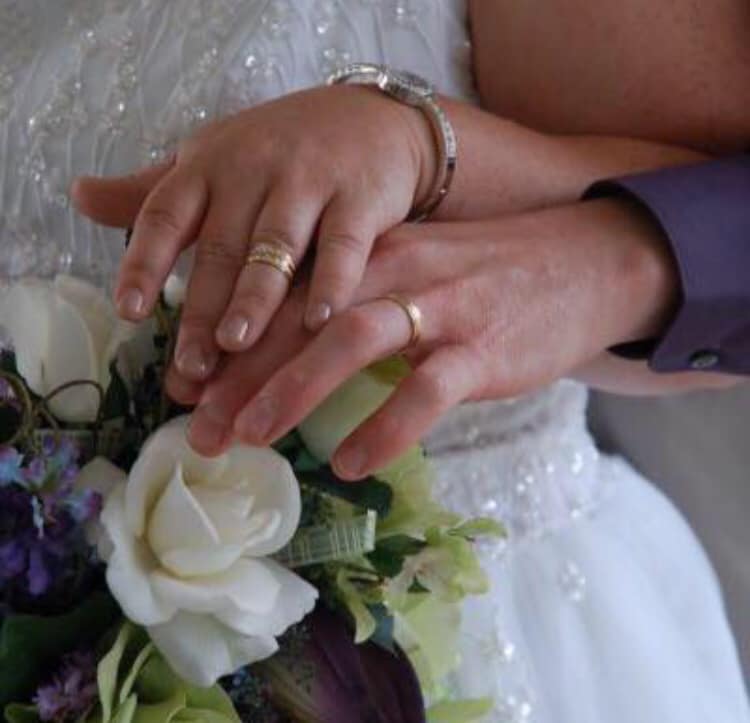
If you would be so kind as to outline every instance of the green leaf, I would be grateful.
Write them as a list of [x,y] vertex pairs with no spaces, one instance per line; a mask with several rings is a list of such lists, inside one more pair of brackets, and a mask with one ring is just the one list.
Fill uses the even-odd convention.
[[109,420],[127,416],[130,408],[130,395],[127,387],[118,370],[116,361],[112,361],[109,369],[111,378],[110,385],[106,391],[100,417],[104,420]]
[[[145,661],[141,658],[145,649],[151,652],[153,648],[144,632],[127,621],[120,629],[112,647],[100,661],[97,668],[97,679],[103,722],[108,723],[114,715],[118,705],[124,705],[129,695],[133,685],[133,679],[137,673],[132,671],[136,668],[140,669]],[[120,682],[124,677],[124,683]]]
[[379,574],[387,578],[393,578],[401,572],[405,559],[420,552],[425,546],[425,542],[406,535],[395,535],[379,541],[374,551],[366,556]]
[[221,714],[231,722],[241,723],[233,704],[229,696],[221,687],[217,685],[210,688],[200,688],[195,686],[185,685],[185,690],[187,697],[187,705],[192,709],[209,710],[217,714]]
[[15,354],[11,351],[7,349],[2,349],[0,352],[0,371],[12,374],[19,376]]
[[36,706],[32,705],[10,704],[4,709],[4,719],[9,723],[40,723]]
[[314,457],[307,449],[302,448],[297,454],[293,463],[293,468],[298,472],[312,472],[320,469],[322,466],[321,462]]
[[429,723],[471,723],[475,721],[479,721],[490,713],[494,704],[492,699],[488,698],[481,699],[471,699],[455,701],[445,701],[435,704],[427,710],[427,719]]
[[93,645],[114,623],[121,613],[113,599],[107,593],[97,593],[71,612],[61,616],[49,617],[22,615],[6,617],[0,628],[0,709],[8,704],[29,699],[44,674],[62,655],[82,646]]
[[376,625],[375,630],[369,640],[392,653],[396,652],[394,639],[395,627],[395,621],[393,616],[389,613],[388,609],[384,604],[378,605],[370,605],[369,609],[375,621]]
[[313,472],[298,474],[300,482],[320,491],[350,503],[365,510],[371,509],[377,512],[380,518],[386,516],[390,510],[393,497],[393,493],[390,486],[386,483],[372,478],[357,482],[346,482],[338,478],[329,466],[324,466]]
[[111,723],[133,723],[136,710],[138,704],[137,697],[134,693],[126,700],[124,704],[119,707]]
[[502,538],[507,536],[507,531],[501,523],[491,518],[482,517],[469,520],[451,530],[449,534],[466,538],[471,540],[482,537],[489,537]]
[[367,368],[366,372],[381,381],[392,386],[396,386],[407,377],[411,374],[412,370],[405,358],[401,356],[394,356],[376,363]]

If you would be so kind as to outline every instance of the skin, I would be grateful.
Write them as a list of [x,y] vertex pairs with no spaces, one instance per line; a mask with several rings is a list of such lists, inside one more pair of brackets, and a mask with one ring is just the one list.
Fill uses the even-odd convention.
[[[417,369],[388,405],[345,443],[334,461],[341,476],[353,479],[376,468],[419,437],[450,407],[466,399],[512,397],[570,373],[605,386],[653,392],[727,383],[708,374],[656,378],[638,365],[613,364],[604,351],[613,344],[660,333],[676,303],[678,284],[672,260],[657,229],[632,206],[610,201],[544,210],[574,201],[592,181],[606,176],[700,160],[702,151],[731,150],[750,136],[746,98],[747,55],[736,28],[748,22],[743,3],[721,0],[710,14],[690,0],[674,0],[668,12],[651,10],[644,2],[604,8],[581,0],[553,1],[542,16],[515,3],[473,2],[479,88],[491,113],[444,100],[461,140],[462,160],[454,188],[439,213],[443,219],[475,219],[471,224],[393,227],[409,212],[403,201],[422,198],[434,173],[434,145],[423,117],[369,90],[333,88],[303,93],[223,122],[187,144],[175,164],[112,180],[84,179],[73,191],[80,208],[98,220],[115,225],[135,223],[136,231],[117,291],[125,317],[137,318],[148,313],[149,301],[135,312],[124,301],[133,285],[152,302],[177,252],[197,238],[199,258],[169,389],[181,402],[200,402],[191,427],[191,441],[200,452],[218,454],[235,436],[256,444],[270,442],[300,420],[315,403],[357,369],[404,346],[410,326],[398,305],[373,299],[391,291],[403,291],[423,309],[426,321],[424,341],[412,354]],[[334,244],[336,254],[323,251],[329,232],[319,234],[319,253],[337,268],[296,289],[270,322],[285,293],[278,275],[248,279],[242,263],[249,234],[298,223],[290,247],[300,258],[312,234],[314,208],[329,208],[302,182],[275,207],[276,223],[258,223],[268,215],[260,200],[248,211],[246,188],[261,185],[265,199],[288,187],[283,178],[300,178],[292,163],[304,147],[297,138],[313,137],[308,153],[321,152],[321,133],[328,133],[324,156],[350,169],[346,173],[306,159],[305,167],[324,168],[322,185],[329,190],[336,179],[349,193],[334,234],[357,243]],[[380,179],[396,174],[399,192],[389,197],[376,182],[346,183],[364,148],[356,122],[356,145],[324,110],[342,104],[356,117],[358,107],[368,108],[359,123],[377,116],[379,129],[402,152],[373,154],[369,176]],[[237,305],[255,317],[254,349],[229,359],[207,387],[222,348],[239,349],[215,330]],[[244,177],[253,129],[267,113],[266,129],[289,123],[286,140],[295,142],[293,155],[282,141],[259,155],[265,163]],[[337,289],[336,314],[319,333],[314,313],[321,289]],[[354,233],[354,209],[362,209],[382,194],[378,220]],[[198,338],[210,363],[180,363],[181,354]],[[239,156],[229,183],[217,172]],[[213,288],[219,286],[218,302],[206,305],[205,288]],[[364,267],[376,235],[381,235],[369,267]],[[722,40],[721,63],[712,60],[717,41]],[[477,221],[520,211],[518,218]],[[317,100],[321,122],[309,123]],[[635,129],[644,141],[619,137]],[[211,218],[224,219],[224,228],[207,226]],[[690,49],[687,71],[677,61]],[[642,42],[644,16],[651,45]],[[692,148],[678,148],[663,141],[681,142]],[[590,63],[591,56],[618,61]],[[257,292],[273,282],[275,292]],[[242,187],[242,202],[231,194]]]

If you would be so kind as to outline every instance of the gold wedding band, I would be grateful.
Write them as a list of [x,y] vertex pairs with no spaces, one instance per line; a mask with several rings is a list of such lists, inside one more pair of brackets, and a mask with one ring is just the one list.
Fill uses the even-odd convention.
[[263,242],[255,245],[251,248],[246,260],[246,265],[250,266],[256,264],[261,264],[269,266],[280,272],[291,282],[296,272],[296,264],[291,254],[282,246],[278,244]]
[[390,301],[398,305],[404,311],[408,318],[411,329],[411,335],[409,341],[401,351],[405,351],[417,345],[421,339],[423,322],[423,315],[419,307],[414,303],[396,294],[392,294],[381,297],[381,300]]

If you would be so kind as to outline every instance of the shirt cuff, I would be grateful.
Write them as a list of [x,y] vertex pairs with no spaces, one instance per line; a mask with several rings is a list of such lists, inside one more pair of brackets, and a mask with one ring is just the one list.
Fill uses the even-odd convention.
[[647,358],[652,369],[661,372],[700,370],[750,375],[750,154],[695,165],[672,168],[596,183],[588,190],[584,199],[625,196],[641,204],[661,227],[670,244],[678,266],[682,290],[682,302],[663,339],[619,347],[612,350],[625,356]]

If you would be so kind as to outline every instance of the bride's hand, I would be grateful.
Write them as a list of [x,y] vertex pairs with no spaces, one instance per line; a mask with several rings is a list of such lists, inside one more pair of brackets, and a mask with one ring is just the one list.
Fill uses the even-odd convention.
[[[355,479],[377,469],[421,438],[446,410],[467,399],[512,398],[570,373],[615,343],[645,337],[660,330],[673,304],[676,286],[672,259],[657,231],[647,219],[614,202],[604,201],[489,222],[400,226],[377,244],[358,296],[359,304],[334,319],[315,337],[303,329],[303,290],[296,290],[270,327],[269,333],[252,352],[231,358],[216,380],[203,392],[191,426],[191,441],[198,451],[210,455],[219,453],[236,437],[250,444],[265,445],[287,433],[340,384],[359,370],[407,345],[413,330],[406,313],[398,304],[381,296],[396,292],[416,305],[424,315],[421,339],[409,352],[415,369],[382,408],[344,443],[333,462],[341,477]],[[194,403],[199,391],[172,377],[169,391],[182,402]],[[602,237],[601,228],[615,228],[619,231]]]
[[206,380],[213,372],[221,350],[245,351],[259,339],[289,290],[285,276],[266,264],[246,264],[249,246],[265,242],[284,247],[299,264],[313,236],[318,239],[315,267],[305,308],[307,327],[315,329],[349,304],[362,275],[375,238],[402,221],[429,191],[437,155],[428,124],[421,112],[400,104],[371,88],[340,86],[296,93],[204,127],[180,146],[174,162],[117,179],[80,178],[72,193],[79,209],[101,223],[134,227],[116,287],[116,299],[121,316],[134,321],[148,316],[180,252],[194,243],[196,258],[187,293],[176,357],[178,373],[191,380]]

